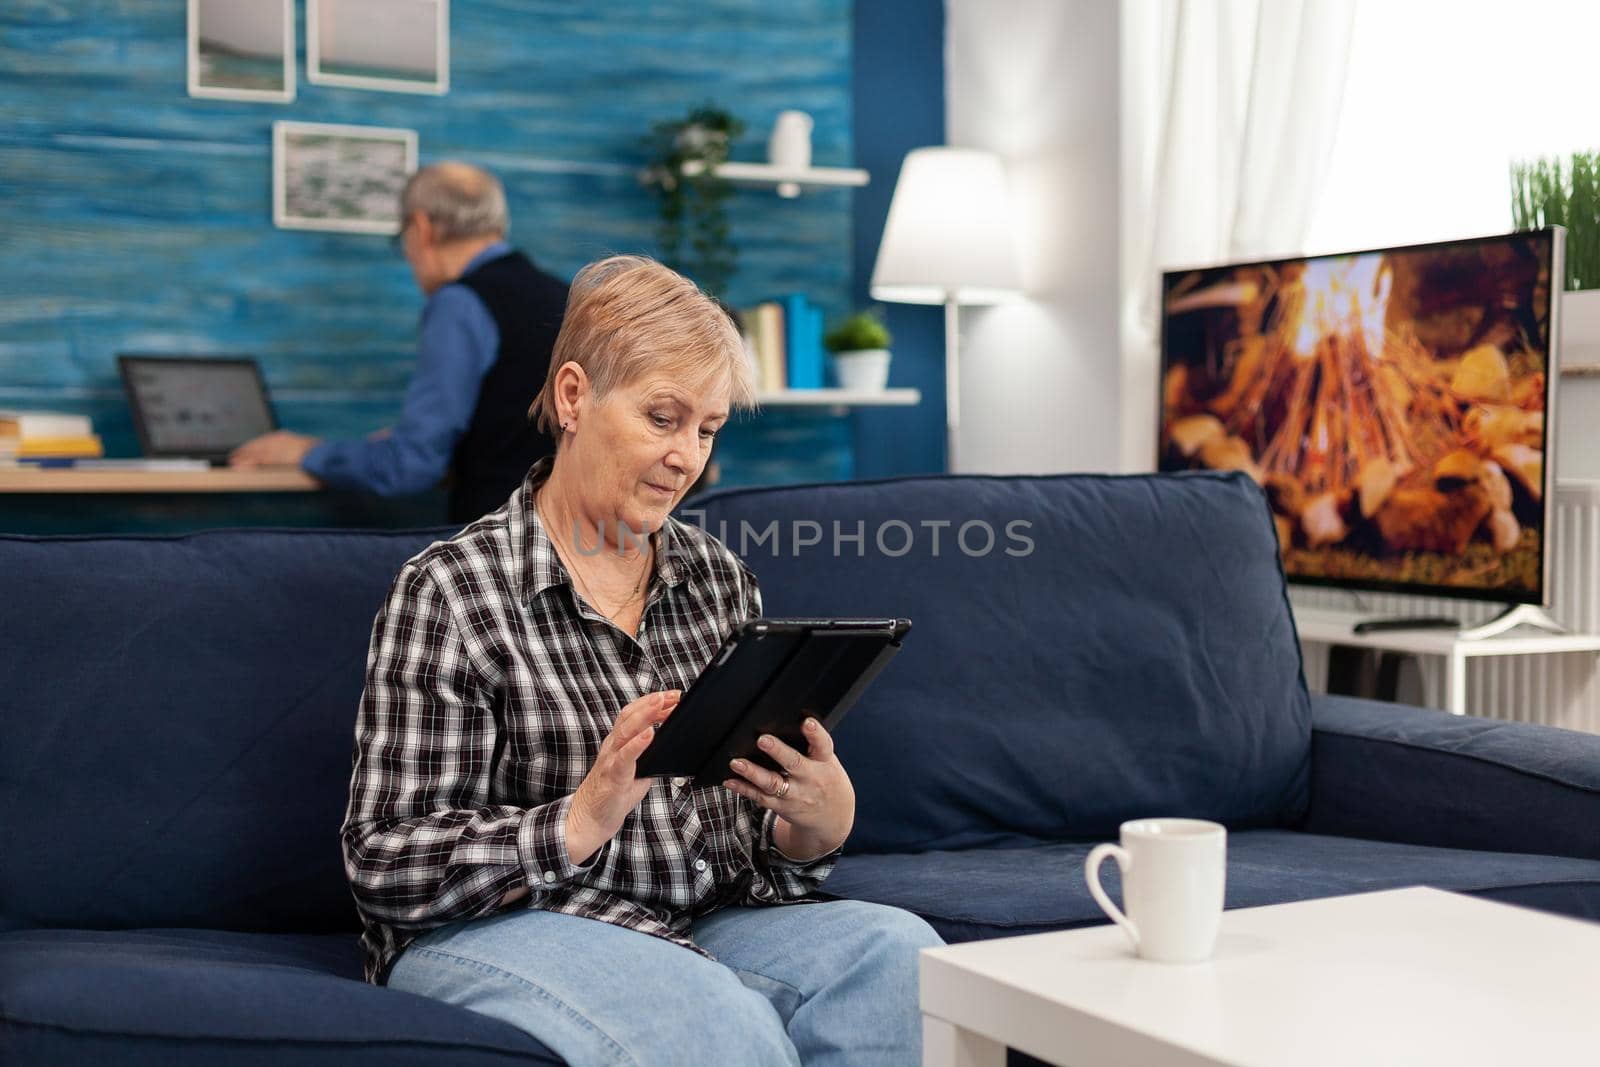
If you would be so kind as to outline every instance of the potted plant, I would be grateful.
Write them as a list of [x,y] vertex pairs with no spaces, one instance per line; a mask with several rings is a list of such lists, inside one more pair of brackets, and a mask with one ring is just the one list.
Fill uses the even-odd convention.
[[1600,362],[1600,152],[1576,152],[1564,158],[1542,158],[1512,163],[1511,174],[1513,223],[1517,229],[1532,229],[1552,225],[1566,226],[1564,290],[1560,330],[1563,361],[1569,366]]
[[692,277],[712,294],[722,293],[737,267],[737,251],[731,240],[725,205],[733,186],[715,173],[717,165],[727,161],[730,144],[744,131],[744,123],[726,111],[708,104],[694,109],[684,120],[656,123],[647,141],[653,159],[641,177],[656,195],[659,208],[658,241],[663,262]]
[[1513,222],[1517,229],[1532,229],[1561,224],[1568,229],[1565,253],[1565,290],[1572,291],[1600,288],[1600,152],[1579,152],[1565,159],[1537,159],[1515,163],[1511,166]]
[[836,380],[841,388],[855,391],[872,392],[881,391],[886,387],[891,354],[888,349],[892,341],[891,334],[875,312],[864,310],[855,313],[829,331],[824,338],[824,345],[833,355],[833,364]]

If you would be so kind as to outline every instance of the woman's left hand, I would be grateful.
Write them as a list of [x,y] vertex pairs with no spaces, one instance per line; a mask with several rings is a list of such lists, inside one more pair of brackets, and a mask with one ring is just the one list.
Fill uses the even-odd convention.
[[739,777],[723,782],[726,788],[779,815],[774,831],[774,843],[784,855],[799,862],[823,856],[843,843],[854,823],[855,795],[848,775],[835,754],[832,739],[817,719],[806,718],[803,728],[809,751],[804,755],[772,735],[764,735],[758,740],[762,751],[784,769],[782,775],[740,758],[731,762],[731,770]]

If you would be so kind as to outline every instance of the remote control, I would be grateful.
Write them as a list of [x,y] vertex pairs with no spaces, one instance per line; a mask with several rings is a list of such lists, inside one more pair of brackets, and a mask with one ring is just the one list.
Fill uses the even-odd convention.
[[1414,629],[1459,629],[1460,624],[1458,618],[1430,617],[1368,619],[1358,622],[1353,627],[1353,633],[1357,634]]

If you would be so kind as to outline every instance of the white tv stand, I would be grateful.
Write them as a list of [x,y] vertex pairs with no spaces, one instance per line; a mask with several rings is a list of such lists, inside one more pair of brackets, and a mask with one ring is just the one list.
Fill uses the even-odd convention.
[[[1301,641],[1332,645],[1345,645],[1418,655],[1433,655],[1445,657],[1443,702],[1447,710],[1456,715],[1466,715],[1466,662],[1471,657],[1600,652],[1600,634],[1547,633],[1525,636],[1508,632],[1523,624],[1560,628],[1540,609],[1515,608],[1480,627],[1462,631],[1435,629],[1393,630],[1356,634],[1352,628],[1357,622],[1372,617],[1372,613],[1292,605]],[[1543,618],[1543,624],[1530,618],[1535,613]]]

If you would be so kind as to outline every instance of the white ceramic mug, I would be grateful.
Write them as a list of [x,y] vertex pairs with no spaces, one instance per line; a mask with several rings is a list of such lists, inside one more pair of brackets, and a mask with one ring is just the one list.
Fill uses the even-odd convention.
[[[1084,867],[1089,890],[1100,907],[1129,935],[1140,958],[1165,962],[1198,962],[1210,957],[1216,941],[1223,907],[1226,863],[1226,829],[1217,822],[1178,818],[1149,818],[1122,823],[1119,844],[1100,844],[1090,851]],[[1125,912],[1115,906],[1099,882],[1099,867],[1106,857],[1115,858],[1121,870]]]

